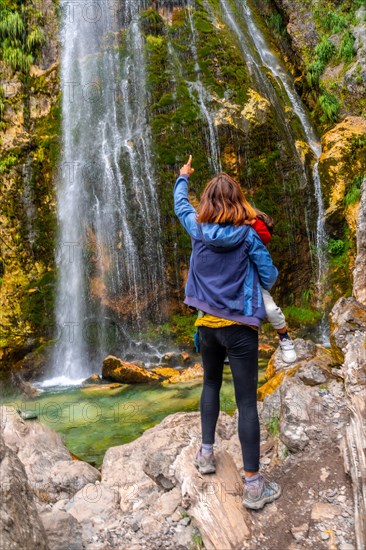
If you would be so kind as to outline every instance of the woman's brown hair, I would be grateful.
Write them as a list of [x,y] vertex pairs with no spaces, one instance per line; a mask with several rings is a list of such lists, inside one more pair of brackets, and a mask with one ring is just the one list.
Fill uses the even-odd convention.
[[200,223],[225,223],[237,226],[244,225],[246,221],[253,220],[256,216],[255,209],[248,203],[239,184],[226,173],[219,173],[208,182],[203,193],[199,204],[197,221]]

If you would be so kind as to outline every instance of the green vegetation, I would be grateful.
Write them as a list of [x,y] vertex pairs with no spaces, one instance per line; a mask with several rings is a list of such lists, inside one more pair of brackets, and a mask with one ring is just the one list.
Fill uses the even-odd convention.
[[346,63],[350,63],[354,57],[355,55],[354,45],[355,39],[354,35],[348,30],[344,33],[340,46],[339,53],[339,54],[343,59]]
[[309,306],[298,307],[296,306],[292,305],[284,308],[283,311],[288,322],[292,327],[299,327],[315,325],[322,317],[322,312],[316,309]]
[[323,113],[321,120],[326,123],[329,122],[335,122],[338,120],[338,116],[340,108],[340,104],[337,98],[332,94],[323,89],[321,94],[319,97],[319,103]]
[[341,256],[345,251],[347,246],[346,242],[340,239],[330,239],[328,245],[328,251],[330,255],[334,257]]
[[19,71],[25,75],[29,72],[30,67],[44,42],[45,38],[43,30],[38,26],[42,24],[42,14],[31,5],[26,5],[22,2],[18,1],[0,0],[0,56],[3,61],[11,67],[13,71]]
[[334,45],[327,37],[323,37],[316,47],[314,51],[315,57],[308,67],[307,78],[308,82],[311,87],[315,87],[319,85],[320,78],[327,64],[332,58],[337,50]]
[[4,174],[9,172],[12,167],[18,162],[18,158],[12,153],[1,160],[0,161],[0,174]]
[[194,550],[201,550],[203,547],[203,540],[201,535],[199,532],[195,532],[192,536],[192,542],[194,545]]
[[356,176],[352,181],[350,186],[348,189],[344,199],[344,203],[347,207],[348,206],[355,203],[359,201],[361,197],[361,186],[363,181],[366,177],[366,173],[362,175]]
[[267,429],[269,434],[273,437],[275,437],[279,435],[280,431],[280,417],[279,415],[275,415],[266,423],[266,427]]

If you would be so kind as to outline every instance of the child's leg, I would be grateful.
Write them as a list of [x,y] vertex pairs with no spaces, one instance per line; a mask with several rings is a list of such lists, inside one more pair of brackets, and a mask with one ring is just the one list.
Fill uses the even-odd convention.
[[263,299],[268,321],[270,322],[277,332],[280,339],[280,344],[283,362],[292,363],[297,360],[297,356],[294,345],[288,333],[286,321],[285,317],[281,309],[277,306],[269,292],[261,287]]
[[282,311],[276,304],[270,293],[268,291],[261,287],[264,305],[268,321],[269,321],[279,334],[287,331],[286,319]]

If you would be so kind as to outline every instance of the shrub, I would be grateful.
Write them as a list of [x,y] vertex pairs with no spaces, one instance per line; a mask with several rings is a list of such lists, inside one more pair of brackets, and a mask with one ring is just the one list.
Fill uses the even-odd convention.
[[355,54],[354,46],[355,38],[353,34],[348,30],[344,33],[340,46],[339,54],[344,60],[347,63],[351,62]]
[[344,204],[347,206],[355,203],[360,200],[361,196],[361,186],[364,179],[365,177],[366,179],[366,174],[362,175],[360,175],[354,178],[348,191],[344,199]]
[[330,255],[335,257],[340,256],[345,252],[346,248],[346,242],[343,242],[345,241],[339,239],[335,240],[336,239],[330,239],[328,245],[328,251]]
[[328,11],[322,20],[323,25],[325,29],[333,33],[337,33],[344,29],[347,25],[347,21],[344,15],[338,13],[334,11]]
[[319,103],[322,109],[323,113],[322,122],[336,122],[338,119],[338,114],[340,109],[340,105],[336,97],[332,94],[324,90],[319,97]]
[[318,59],[316,59],[308,65],[307,78],[308,83],[311,87],[315,87],[318,86],[320,78],[323,72],[325,67],[323,63]]
[[321,41],[319,42],[315,48],[315,53],[317,57],[318,60],[325,66],[331,59],[335,53],[336,51],[335,45],[327,38],[323,37]]

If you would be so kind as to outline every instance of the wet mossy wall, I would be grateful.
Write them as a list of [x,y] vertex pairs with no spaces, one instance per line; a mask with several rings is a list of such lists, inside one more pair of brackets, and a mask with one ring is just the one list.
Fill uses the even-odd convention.
[[[193,47],[197,49],[199,76],[205,91],[206,105],[215,120],[223,170],[238,179],[251,202],[273,216],[277,223],[270,249],[282,275],[276,287],[277,296],[286,304],[300,298],[304,289],[311,285],[312,264],[305,224],[305,208],[309,209],[309,224],[314,223],[313,189],[299,189],[298,171],[273,111],[269,109],[264,121],[252,124],[241,114],[253,94],[258,93],[258,100],[264,100],[255,89],[237,41],[223,19],[218,2],[194,2],[190,12],[196,38],[193,42],[188,9],[181,7],[174,8],[170,17],[162,11],[163,17],[151,8],[142,14],[142,25],[146,38],[147,68],[147,84],[151,100],[150,109],[150,121],[156,160],[156,172],[159,183],[159,192],[164,232],[164,249],[168,265],[178,262],[179,270],[172,269],[169,276],[179,275],[176,285],[177,297],[182,298],[184,278],[191,248],[190,240],[175,218],[173,212],[172,188],[180,167],[186,160],[189,154],[193,155],[195,174],[191,177],[190,188],[192,200],[197,201],[206,183],[213,175],[209,157],[208,126],[196,93],[189,90],[189,84],[198,80]],[[288,122],[290,125],[292,116],[289,112]],[[174,292],[174,280],[170,285]]]
[[[56,214],[55,189],[57,165],[59,156],[61,119],[58,66],[58,10],[57,3],[50,0],[30,2],[22,2],[2,0],[0,6],[3,24],[0,40],[1,100],[0,145],[1,149],[0,172],[1,199],[0,206],[0,252],[1,260],[0,291],[0,305],[1,311],[0,326],[1,358],[6,359],[8,353],[14,351],[17,358],[21,358],[23,346],[27,350],[52,337],[55,268],[54,264],[56,233]],[[15,18],[22,22],[22,32],[15,35],[10,23]]]
[[[282,306],[311,302],[314,292],[315,254],[309,240],[315,241],[316,207],[310,174],[313,159],[304,145],[304,164],[308,179],[306,184],[299,176],[299,166],[293,160],[293,152],[288,146],[273,110],[268,109],[261,120],[256,120],[256,104],[264,100],[253,82],[236,38],[226,24],[217,0],[192,1],[188,12],[185,1],[148,1],[139,21],[145,38],[146,68],[146,86],[149,98],[146,114],[152,136],[155,176],[158,188],[165,260],[171,311],[180,310],[191,246],[189,238],[174,215],[172,191],[179,168],[192,153],[195,171],[190,183],[192,201],[197,201],[206,183],[214,174],[210,154],[208,125],[201,108],[196,85],[199,77],[204,93],[205,104],[214,121],[223,169],[239,180],[252,203],[274,217],[276,224],[275,234],[269,247],[281,275],[273,293]],[[19,71],[9,65],[5,67],[7,76],[14,85],[14,93],[2,95],[2,146],[5,153],[0,164],[2,180],[0,277],[2,284],[2,345],[15,346],[31,337],[42,341],[52,336],[55,273],[54,254],[56,239],[55,190],[61,131],[57,41],[58,4],[49,0],[43,4],[47,9],[40,21],[47,41],[38,44],[34,60],[36,70]],[[280,50],[297,80],[298,90],[312,111],[314,120],[322,132],[334,123],[335,117],[323,121],[324,110],[319,101],[322,81],[311,87],[308,78],[311,49],[304,38],[302,50],[297,49],[293,36],[285,30],[290,17],[282,2],[261,0],[250,4],[254,7],[264,7],[263,31],[271,30],[273,47]],[[339,99],[345,97],[337,116],[353,108],[353,114],[363,109],[362,103],[354,101],[340,82],[328,80],[324,84]],[[303,143],[303,136],[291,109],[285,111],[285,123],[292,127],[298,140]],[[348,288],[350,266],[346,264],[339,284],[340,292]],[[329,35],[318,18],[315,22],[317,43]],[[128,29],[122,28],[120,35],[120,56],[126,55],[124,37]],[[354,20],[346,16],[347,26],[336,33],[341,41]],[[344,63],[343,75],[355,64],[355,57]],[[331,236],[333,241],[346,240],[347,234],[340,232]],[[347,2],[337,3],[336,12],[343,13]],[[338,58],[334,55],[325,64],[331,68]],[[249,106],[253,109],[252,118],[242,113]],[[356,174],[350,180],[350,188],[357,187]],[[325,9],[330,4],[321,0],[319,10]],[[16,135],[9,139],[10,127],[16,128]],[[339,253],[341,245],[334,245],[334,252]],[[15,10],[22,4],[13,2]],[[194,28],[193,39],[190,17]],[[354,13],[353,4],[348,11]],[[42,12],[41,2],[37,8]]]
[[305,2],[298,0],[291,1],[285,0],[249,0],[250,4],[259,10],[263,16],[263,20],[286,61],[296,80],[298,91],[304,101],[308,105],[314,121],[321,133],[325,131],[348,115],[366,116],[366,48],[365,44],[366,22],[366,0],[309,0]]

